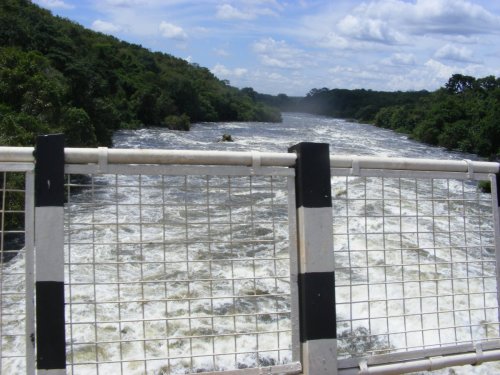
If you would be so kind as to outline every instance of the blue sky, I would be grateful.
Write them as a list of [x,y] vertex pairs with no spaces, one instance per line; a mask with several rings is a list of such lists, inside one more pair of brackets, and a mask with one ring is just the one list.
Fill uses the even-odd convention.
[[452,74],[458,73],[481,77],[489,75],[500,76],[500,0],[332,0],[328,1],[304,0],[289,1],[263,0],[33,0],[39,5],[87,27],[145,47],[153,51],[165,52],[210,69],[217,77],[228,80],[235,87],[252,87],[259,92],[272,94],[305,95],[313,88],[361,88],[377,90],[433,90],[443,86]]

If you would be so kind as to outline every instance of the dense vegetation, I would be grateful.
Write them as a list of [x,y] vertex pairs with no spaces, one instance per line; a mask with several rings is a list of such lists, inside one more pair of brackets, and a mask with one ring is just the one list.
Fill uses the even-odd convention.
[[320,89],[312,89],[299,103],[300,110],[310,113],[319,114],[333,117],[342,118],[355,119],[359,121],[371,122],[380,109],[388,106],[397,105],[405,105],[413,103],[428,95],[428,91],[410,92],[384,92],[361,89],[354,90],[340,89],[336,89],[330,90],[326,88]]
[[445,86],[413,104],[386,107],[379,111],[375,118],[375,125],[410,134],[412,138],[423,142],[448,148],[476,154],[494,159],[500,155],[500,79],[490,76],[478,79],[473,77],[455,74],[449,80]]
[[410,138],[430,144],[476,154],[494,159],[500,154],[500,79],[492,76],[477,79],[473,77],[455,74],[449,80],[444,87],[430,93],[426,91],[412,92],[381,92],[368,90],[314,89],[304,98],[286,98],[286,96],[262,99],[284,109],[294,105],[295,110],[341,118],[345,118],[372,123],[378,126],[409,134]]
[[81,146],[110,145],[112,132],[121,128],[134,128],[142,126],[162,126],[185,130],[189,129],[190,122],[201,121],[281,121],[280,112],[257,101],[245,91],[229,86],[228,82],[219,80],[207,69],[163,53],[154,53],[140,46],[120,41],[113,37],[91,31],[68,20],[57,17],[26,0],[2,0],[0,4],[0,145],[31,145],[37,133],[64,132],[66,136],[66,143],[71,146]]

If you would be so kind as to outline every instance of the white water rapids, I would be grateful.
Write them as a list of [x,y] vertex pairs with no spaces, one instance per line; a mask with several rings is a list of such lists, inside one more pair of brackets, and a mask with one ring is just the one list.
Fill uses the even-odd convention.
[[[167,334],[182,337],[183,332],[197,332],[200,337],[189,341],[189,351],[199,357],[187,366],[194,370],[213,369],[211,353],[230,353],[238,349],[254,347],[257,335],[242,335],[236,340],[225,333],[259,331],[272,333],[258,335],[260,351],[265,354],[258,360],[250,355],[237,355],[238,367],[290,363],[290,326],[287,295],[289,288],[286,278],[289,263],[286,259],[288,231],[286,219],[286,180],[256,179],[249,194],[247,179],[199,178],[120,177],[120,191],[110,189],[110,185],[116,182],[113,177],[95,177],[92,190],[75,189],[68,204],[71,208],[72,238],[71,262],[80,264],[67,270],[67,276],[78,285],[65,297],[78,301],[71,309],[71,320],[82,323],[72,327],[71,336],[80,343],[91,342],[97,333],[99,340],[110,344],[69,346],[68,356],[75,363],[95,360],[96,356],[113,363],[118,357],[132,358],[135,350],[152,354],[148,366],[131,361],[123,368],[112,363],[100,366],[99,373],[106,374],[121,370],[128,374],[154,374],[181,373],[186,366],[181,360],[167,369],[162,361],[154,362],[155,354],[167,350],[174,356],[181,356],[187,349],[184,339],[168,341],[151,340],[147,349],[142,341],[120,344],[115,342],[136,334],[148,338]],[[289,147],[302,141],[329,143],[331,153],[339,154],[446,159],[474,159],[473,155],[452,152],[414,142],[403,135],[368,125],[304,114],[284,113],[282,124],[242,123],[212,123],[194,124],[188,133],[157,128],[118,131],[114,137],[114,148],[142,148],[285,152]],[[392,218],[413,207],[395,207],[391,212],[380,206],[380,198],[393,189],[402,187],[373,183],[368,187],[371,201],[365,202],[363,207],[351,207],[351,212],[371,212],[371,220],[335,221],[336,230],[352,233],[371,232],[374,240],[382,235],[382,230],[394,232],[406,230],[417,222],[390,222]],[[164,213],[159,205],[168,197],[168,217],[174,228],[183,224],[187,215],[193,215],[190,235],[202,243],[208,240],[206,216],[211,220],[209,230],[217,231],[216,250],[199,245],[190,248],[188,253],[173,248],[184,238],[184,228],[165,237],[157,225]],[[372,252],[370,261],[380,265],[401,263],[404,256],[422,259],[439,259],[439,253],[414,252],[385,254]],[[230,211],[224,211],[229,189],[233,203],[255,200],[259,208],[276,207],[276,212],[271,218],[267,212],[251,212],[260,219],[249,225],[245,218],[250,215],[248,208],[238,206]],[[364,257],[367,235],[353,238],[351,255],[342,251],[342,241],[338,240],[338,264],[347,263],[356,264],[356,257]],[[270,247],[265,243],[235,250],[224,246],[252,231],[273,242],[272,259],[268,259]],[[394,334],[390,342],[351,342],[355,351],[410,346],[405,336]],[[363,302],[368,298],[387,297],[384,291],[359,287],[339,290],[343,298]],[[500,372],[500,366],[494,363],[475,367],[467,366],[441,370],[438,374],[488,374]],[[225,319],[226,309],[235,303],[225,298],[228,288],[239,295],[253,295],[250,299],[239,298],[239,318]],[[185,270],[173,263],[169,270],[163,266],[165,246],[162,242],[171,244],[170,261],[194,260]],[[213,188],[213,211],[186,211],[184,206],[204,206],[203,195]],[[392,272],[403,272],[401,268],[382,268],[370,270],[370,280],[381,280]],[[167,276],[177,281],[166,287],[152,283],[126,284],[128,280],[162,280]],[[396,301],[416,291],[404,289],[401,284],[393,287],[391,297]],[[179,318],[167,327],[155,323],[166,311]],[[234,355],[218,356],[219,369],[234,367]],[[115,238],[132,245],[123,245],[118,256],[107,244]],[[430,199],[422,199],[421,212],[438,214]],[[256,305],[272,312],[255,318],[246,316]],[[3,267],[22,268],[24,260],[21,253]],[[2,343],[6,351],[22,350],[23,341]],[[77,247],[90,237],[97,246],[92,254],[82,245],[80,254]],[[443,268],[442,272],[462,272],[464,278],[475,271],[469,268]],[[343,180],[333,187],[333,196],[342,197],[345,192]],[[372,314],[387,315],[387,305],[379,304],[371,308]],[[435,237],[419,239],[419,248],[435,246]],[[360,302],[354,307],[354,315],[365,317],[367,307]],[[346,319],[353,311],[340,305],[337,312],[340,319]],[[137,240],[150,243],[138,255],[132,244]],[[217,278],[218,282],[184,283],[191,274],[198,280]],[[91,299],[90,295],[97,295],[105,302],[97,307],[84,302]],[[95,373],[96,366],[76,368],[74,374]],[[182,319],[183,314],[190,309],[201,317],[197,320]],[[440,190],[450,192],[457,187],[452,184],[433,187],[437,195]],[[5,288],[21,285],[14,277],[3,281]],[[14,361],[1,367],[6,374],[20,364]],[[362,318],[348,329],[363,333]],[[13,322],[3,319],[4,332],[22,321]],[[90,197],[101,205],[90,209],[84,205]],[[202,298],[208,287],[216,295],[207,301]],[[169,300],[168,305],[154,301],[159,293]],[[437,268],[417,270],[430,278]],[[230,134],[235,142],[220,142],[223,134]],[[134,226],[140,215],[150,226]],[[429,342],[447,342],[444,337],[428,337]],[[129,302],[120,306],[119,317],[116,308],[119,297]],[[471,207],[479,213],[469,215],[477,219],[485,207]],[[374,324],[372,333],[384,335],[383,329]],[[84,225],[93,221],[100,225],[91,231]],[[216,340],[203,340],[203,334],[221,336]],[[226,282],[238,274],[241,279],[229,286]],[[385,224],[376,219],[382,212],[388,217]],[[217,320],[204,318],[214,312],[222,316]],[[111,292],[99,284],[116,283]],[[86,323],[95,318],[102,323],[100,327]],[[410,193],[417,188],[410,183],[403,190]],[[125,205],[114,212],[112,201]],[[343,210],[342,203],[334,201],[334,209]],[[405,331],[403,322],[392,331]],[[137,310],[140,317],[149,319],[147,323],[138,322]],[[366,274],[353,275],[360,280],[368,279]],[[395,302],[392,311],[405,309]],[[235,224],[230,227],[226,225],[229,215]],[[187,296],[193,299],[188,305],[181,299]],[[94,281],[98,283],[93,291],[88,288]],[[492,223],[470,223],[482,227]],[[103,262],[99,267],[92,266],[92,262]],[[409,233],[405,238],[410,243],[412,239]],[[257,259],[249,264],[248,256]],[[240,257],[245,261],[228,261]],[[282,351],[273,351],[277,344]],[[423,220],[419,226],[430,225]],[[444,290],[452,286],[442,284]],[[153,302],[146,302],[149,294]],[[141,204],[141,213],[135,208]],[[113,265],[117,259],[121,266]],[[124,225],[107,225],[116,222]]]

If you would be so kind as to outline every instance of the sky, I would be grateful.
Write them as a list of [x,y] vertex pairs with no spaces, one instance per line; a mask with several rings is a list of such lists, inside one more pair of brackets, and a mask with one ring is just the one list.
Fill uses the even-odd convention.
[[367,89],[388,91],[433,90],[443,86],[453,74],[458,73],[480,78],[490,75],[500,77],[500,0],[296,0],[200,0],[196,1],[178,0],[33,0],[40,6],[89,28],[150,49],[170,54],[207,68],[218,77],[239,88],[252,87],[258,92],[275,95],[281,93],[291,96],[304,96],[313,88]]

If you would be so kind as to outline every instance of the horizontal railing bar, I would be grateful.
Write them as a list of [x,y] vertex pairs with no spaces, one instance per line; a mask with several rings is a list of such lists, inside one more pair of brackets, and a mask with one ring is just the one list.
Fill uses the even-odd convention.
[[[265,298],[288,297],[291,295],[288,293],[276,294],[268,294],[242,295],[233,295],[215,296],[199,297],[201,296],[193,297],[182,297],[181,301],[189,301],[210,300],[233,299],[251,299]],[[153,300],[144,298],[132,299],[128,300],[112,301],[113,300],[98,302],[95,303],[88,300],[83,301],[79,302],[71,302],[71,305],[86,304],[117,303],[121,304],[136,303],[161,302],[179,302],[180,299],[178,297],[174,298],[170,298],[158,298]],[[65,284],[65,286],[69,286],[69,284]],[[89,283],[85,283],[87,284],[82,285],[89,285]]]
[[499,163],[493,162],[474,161],[464,160],[443,160],[427,159],[405,158],[374,157],[368,156],[355,156],[335,155],[330,157],[330,163],[332,168],[362,169],[378,169],[399,170],[422,171],[462,172],[479,173],[497,173],[499,170]]
[[[285,351],[291,351],[287,348],[280,348],[276,349],[269,349],[237,352],[231,351],[221,353],[201,354],[179,355],[165,356],[154,358],[149,358],[145,357],[141,358],[132,358],[124,360],[123,359],[94,361],[86,360],[79,362],[71,362],[69,359],[67,364],[73,367],[88,365],[109,364],[116,364],[124,362],[130,363],[133,362],[145,362],[152,359],[155,360],[172,360],[205,357],[214,357],[222,355],[244,355],[249,354]],[[202,372],[196,374],[210,374],[225,375],[232,374],[233,371],[254,370],[259,370],[258,375],[267,374],[269,373],[264,371],[269,367],[262,367],[258,368],[248,368],[240,370],[235,370],[221,371],[212,373]],[[71,345],[77,347],[80,346],[89,346],[89,344],[73,344]],[[294,365],[294,362],[289,364],[281,365],[275,367]],[[279,374],[286,374],[283,372],[279,372]],[[122,341],[124,344],[126,341]]]
[[[263,315],[289,315],[292,311],[287,311],[283,312],[273,312],[251,313],[232,314],[220,315],[199,315],[190,317],[182,316],[173,316],[167,317],[132,319],[108,320],[77,321],[70,323],[74,325],[97,324],[113,324],[136,323],[148,322],[149,323],[155,322],[160,323],[164,323],[181,320],[211,320],[221,318],[223,318],[257,317]],[[279,330],[285,332],[293,330],[291,328],[285,328]],[[276,323],[280,322],[280,317],[276,317]],[[89,302],[88,304],[99,305],[102,303],[93,303]],[[228,333],[227,335],[232,335],[232,333]],[[273,333],[277,331],[269,331]],[[119,302],[112,302],[116,304]],[[240,334],[246,334],[245,332]],[[74,305],[72,304],[68,306]]]
[[134,175],[153,175],[176,176],[207,176],[205,175],[238,177],[251,176],[294,176],[294,169],[285,167],[271,166],[262,166],[258,168],[253,168],[249,166],[239,165],[204,165],[194,164],[190,165],[142,164],[108,164],[106,168],[101,168],[96,164],[66,164],[65,169],[65,173],[70,174],[111,174]]
[[[260,353],[258,354],[264,353],[286,351],[291,351],[287,348],[277,348],[277,349],[245,351],[236,352],[232,351],[228,351],[223,353],[197,354],[164,356],[155,358],[142,357],[144,358],[134,358],[115,360],[98,360],[100,361],[83,360],[80,362],[68,362],[68,364],[74,367],[86,365],[115,364],[125,362],[129,363],[134,362],[146,362],[152,359],[156,361],[159,360],[166,360],[170,361],[180,359],[184,359],[204,357],[214,357],[224,355],[242,355]],[[75,347],[84,346],[90,346],[94,343],[75,343],[70,345]],[[228,375],[232,370],[228,371],[215,372],[214,374],[223,375],[221,374]],[[262,371],[267,369],[266,367],[255,368]],[[113,343],[126,343],[129,341],[122,341],[120,342],[110,342]],[[129,342],[136,342],[139,340],[132,340]],[[262,372],[258,375],[267,374]],[[200,373],[199,374],[207,374],[206,372]],[[159,340],[151,340],[154,341],[161,341]],[[278,373],[283,375],[283,372]],[[234,371],[240,371],[238,370],[233,370]]]
[[[264,257],[260,258],[254,257],[248,257],[244,258],[226,258],[204,259],[192,261],[190,262],[195,263],[213,263],[222,262],[253,261],[274,261],[278,260],[283,261],[288,261],[290,258],[276,258]],[[158,264],[158,261],[99,261],[98,264],[99,266],[104,265],[110,266],[119,265],[139,265]],[[66,266],[83,266],[94,265],[93,261],[89,262],[76,261],[69,263],[65,263]],[[187,262],[183,260],[175,261],[162,260],[162,264],[167,264],[171,265],[180,264],[184,264]],[[275,276],[270,276],[266,277],[264,276],[261,278],[270,278],[274,280]],[[250,277],[247,279],[254,279],[254,277]],[[217,280],[215,279],[206,279],[209,280]]]
[[[298,363],[293,363],[281,365],[277,365],[268,367],[252,368],[233,370],[227,370],[222,373],[225,375],[251,375],[274,374],[298,374],[302,373],[302,367],[300,362],[296,362]],[[222,372],[203,372],[196,374],[205,375],[218,375]]]
[[[179,340],[200,339],[210,339],[220,337],[232,337],[236,336],[259,335],[286,333],[291,332],[291,329],[278,329],[276,330],[239,332],[221,333],[216,333],[203,335],[181,336],[168,336],[168,338],[153,337],[149,338],[129,338],[121,340],[99,340],[84,342],[73,343],[73,345],[87,345],[110,344],[129,342],[163,341]],[[288,350],[288,348],[274,348],[270,350],[258,350],[262,352],[284,350]],[[78,323],[71,323],[76,325]],[[84,324],[90,324],[88,323],[81,323]]]
[[372,365],[373,366],[421,359],[433,356],[444,356],[470,352],[476,352],[476,345],[480,345],[483,350],[495,350],[500,349],[500,341],[496,338],[491,340],[483,340],[475,344],[470,343],[458,343],[457,345],[449,344],[443,344],[423,349],[419,349],[408,351],[401,351],[365,357],[356,357],[339,359],[339,369],[350,369],[357,368],[359,372],[359,364],[361,360],[365,360],[368,366]]
[[370,374],[391,375],[402,374],[410,372],[427,371],[432,371],[448,367],[457,366],[481,364],[481,363],[500,360],[500,350],[492,350],[479,353],[469,353],[446,356],[426,358],[427,359],[414,360],[406,362],[375,366],[360,370],[359,368],[351,369],[339,370],[338,375],[344,375],[353,374],[366,375]]
[[[69,164],[99,164],[104,162],[111,164],[144,164],[219,165],[261,166],[270,166],[289,167],[294,166],[296,158],[295,153],[274,153],[268,152],[177,150],[143,149],[110,149],[103,147],[99,148],[65,148],[65,162]],[[367,156],[333,155],[330,159],[331,168],[340,169],[351,169],[355,171],[361,169],[376,169],[408,171],[458,172],[474,174],[499,173],[499,163],[493,162],[462,160],[447,160],[377,157]],[[0,162],[13,162],[28,163],[34,161],[33,147],[0,147]]]
[[108,164],[171,164],[194,165],[237,165],[250,166],[258,164],[258,166],[277,166],[288,167],[295,164],[296,155],[291,153],[274,153],[264,152],[212,151],[186,150],[133,149],[114,149],[100,148],[96,149],[78,148],[65,149],[65,162],[71,164],[80,164],[99,163],[99,160],[106,156]]

